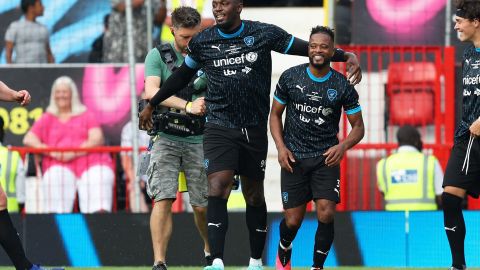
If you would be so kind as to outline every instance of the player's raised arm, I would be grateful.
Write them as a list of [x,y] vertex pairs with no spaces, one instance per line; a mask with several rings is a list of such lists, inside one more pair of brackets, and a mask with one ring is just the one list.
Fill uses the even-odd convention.
[[139,124],[142,129],[149,130],[153,127],[152,118],[152,114],[155,107],[163,101],[176,93],[187,86],[191,79],[195,74],[197,70],[190,67],[184,62],[163,84],[159,90],[148,103],[140,114],[139,119]]
[[29,104],[31,99],[29,92],[25,90],[16,91],[10,88],[4,83],[0,80],[0,100],[5,101],[13,101],[25,106]]
[[[347,77],[353,85],[360,83],[362,78],[362,74],[360,66],[358,59],[354,53],[350,52],[346,52],[342,49],[336,48],[335,53],[332,59],[332,62],[347,62]],[[292,43],[286,54],[304,56],[308,56],[308,42],[303,40],[296,37],[293,37]]]

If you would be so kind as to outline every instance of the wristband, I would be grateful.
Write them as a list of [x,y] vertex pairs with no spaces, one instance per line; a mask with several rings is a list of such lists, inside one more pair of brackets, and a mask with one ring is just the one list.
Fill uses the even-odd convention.
[[188,101],[190,102],[187,102],[185,106],[185,110],[187,113],[191,113],[192,102]]

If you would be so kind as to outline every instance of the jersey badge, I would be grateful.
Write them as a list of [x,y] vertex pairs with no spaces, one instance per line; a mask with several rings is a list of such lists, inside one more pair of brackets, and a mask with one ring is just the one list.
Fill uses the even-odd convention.
[[327,94],[328,98],[330,101],[334,101],[336,99],[337,95],[337,91],[334,89],[328,89]]
[[250,47],[254,45],[255,40],[253,36],[248,36],[244,38],[244,41],[247,46]]

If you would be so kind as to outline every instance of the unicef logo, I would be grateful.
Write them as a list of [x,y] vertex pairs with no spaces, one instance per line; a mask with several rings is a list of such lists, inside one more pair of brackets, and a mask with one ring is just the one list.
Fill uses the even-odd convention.
[[327,116],[331,114],[332,112],[333,114],[333,109],[329,108],[323,108],[322,110],[322,114],[325,116]]
[[251,63],[255,62],[257,60],[258,56],[259,55],[255,52],[249,52],[246,56],[247,61],[249,61]]

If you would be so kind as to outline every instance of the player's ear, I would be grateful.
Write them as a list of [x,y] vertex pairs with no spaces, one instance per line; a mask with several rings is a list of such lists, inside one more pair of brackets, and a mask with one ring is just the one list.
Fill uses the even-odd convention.
[[333,57],[335,53],[336,50],[334,45],[332,42],[331,47],[330,57]]
[[242,11],[243,7],[243,1],[241,0],[236,0],[238,1],[237,8],[237,12],[239,15]]
[[171,34],[174,35],[174,27],[172,26],[171,25],[170,30]]

